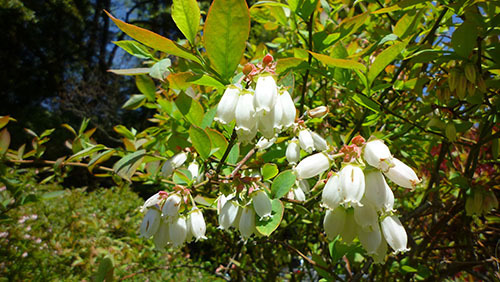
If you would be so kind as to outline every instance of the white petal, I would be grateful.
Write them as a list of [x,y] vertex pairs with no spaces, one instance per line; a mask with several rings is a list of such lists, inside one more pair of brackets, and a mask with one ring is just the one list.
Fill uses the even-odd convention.
[[147,212],[143,219],[140,229],[140,237],[149,238],[156,233],[159,227],[161,218],[160,212],[155,208],[149,208]]
[[164,204],[162,210],[163,215],[165,216],[174,217],[178,216],[178,213],[182,199],[181,198],[178,194],[171,194],[167,199]]
[[335,174],[330,177],[325,185],[325,186],[322,193],[322,201],[324,205],[331,209],[333,209],[337,208],[342,200],[342,197],[340,188],[340,184],[338,175]]
[[298,187],[305,193],[309,193],[310,191],[310,185],[308,181],[304,179],[300,180],[298,180]]
[[157,193],[147,199],[143,205],[140,210],[141,212],[145,212],[147,208],[157,205],[161,202],[162,199],[160,195],[160,192]]
[[170,158],[169,160],[165,161],[163,165],[161,170],[161,174],[163,178],[169,178],[172,174],[175,169],[173,164]]
[[222,208],[221,212],[219,215],[219,228],[227,230],[229,228],[233,225],[237,216],[239,207],[234,201],[233,201],[228,200]]
[[267,139],[263,137],[261,137],[257,143],[256,146],[257,149],[262,151],[267,149],[269,148],[273,145],[276,140],[276,138]]
[[286,151],[286,155],[287,161],[291,164],[296,164],[300,159],[300,147],[296,138],[293,138],[288,144]]
[[189,216],[189,221],[190,229],[193,235],[196,238],[196,242],[197,241],[201,239],[206,239],[205,235],[206,229],[206,224],[202,213],[201,210],[197,209],[196,210],[191,212]]
[[325,139],[315,132],[314,131],[310,131],[312,138],[314,142],[314,146],[317,151],[323,151],[327,149],[327,143]]
[[163,220],[161,220],[159,227],[157,231],[154,235],[153,241],[156,249],[161,250],[165,248],[170,241],[169,234],[168,224]]
[[395,216],[387,216],[381,223],[382,230],[384,237],[393,250],[395,254],[401,252],[405,252],[409,250],[407,247],[407,234],[399,219]]
[[[382,237],[381,233],[380,228],[377,221],[377,223],[372,230],[367,230],[360,227],[358,227],[358,237],[363,247],[367,252],[370,255],[377,254],[377,251],[381,244],[382,244]],[[386,244],[384,241],[383,243]]]
[[255,94],[255,100],[254,98],[255,108],[257,113],[265,112],[269,113],[274,106],[275,106],[278,95],[276,82],[271,75],[263,75],[258,78],[256,83]]
[[185,218],[181,217],[178,217],[178,218],[171,223],[170,222],[169,229],[169,234],[174,248],[180,246],[185,242],[187,235],[187,224]]
[[317,153],[307,157],[300,162],[294,169],[296,175],[299,180],[304,179],[310,178],[318,175],[328,170],[330,166],[330,162],[328,158],[325,154],[321,153]]
[[239,96],[241,89],[238,87],[232,85],[227,88],[222,97],[218,105],[217,109],[216,116],[214,120],[222,123],[223,124],[227,124],[231,122],[231,121],[235,119],[235,112],[237,104],[238,104]]
[[295,105],[288,91],[284,90],[279,97],[279,98],[283,111],[283,115],[281,121],[282,126],[283,124],[283,128],[288,128],[293,125],[296,115],[296,110]]
[[360,201],[364,194],[365,188],[365,181],[363,172],[360,167],[354,166],[349,164],[343,167],[339,173],[340,183],[340,188],[342,193],[343,199],[343,204],[350,204],[354,206],[358,206],[362,205]]
[[408,166],[399,160],[393,157],[393,162],[394,166],[389,169],[388,171],[384,173],[391,181],[402,187],[407,188],[415,188],[415,186],[421,182],[415,172]]
[[243,90],[240,95],[236,109],[235,115],[236,123],[236,130],[241,131],[249,132],[253,130],[256,126],[257,122],[255,109],[253,103],[254,96],[252,91],[247,90]]
[[198,182],[199,174],[199,167],[198,163],[194,162],[190,163],[187,169],[191,174],[193,180],[195,180],[195,182]]
[[383,171],[387,171],[393,164],[393,158],[388,147],[384,144],[382,140],[374,140],[366,143],[364,147],[363,156],[366,162],[370,165],[374,167]]
[[255,229],[255,213],[253,208],[249,206],[245,206],[247,207],[242,208],[242,212],[241,217],[239,223],[239,229],[241,236],[245,239],[247,239],[254,233]]
[[341,230],[341,234],[343,241],[347,244],[351,244],[357,234],[357,231],[358,227],[354,218],[354,215],[352,209],[346,211],[346,217],[344,227],[342,231]]
[[323,223],[326,235],[329,240],[332,240],[343,231],[345,223],[346,215],[346,211],[341,207],[339,207],[334,210],[328,209],[325,216],[324,221]]
[[377,212],[374,207],[370,204],[368,203],[364,203],[363,206],[355,206],[354,209],[354,217],[356,221],[360,228],[361,229],[369,231],[374,230],[378,224],[378,216]]
[[172,164],[174,168],[178,168],[178,167],[182,166],[187,159],[187,153],[183,152],[180,152],[172,157],[171,160]]
[[267,219],[267,218],[271,217],[272,208],[272,204],[270,199],[266,192],[263,190],[258,190],[253,193],[252,198],[253,206],[256,213],[261,219]]
[[296,198],[296,200],[301,201],[305,201],[306,199],[305,195],[302,189],[301,188],[297,188],[295,186],[292,190],[294,195],[294,198]]
[[262,112],[256,115],[257,119],[257,124],[258,130],[262,135],[268,139],[270,139],[274,137],[278,131],[274,128],[275,122],[275,115],[276,107],[273,107],[270,112]]
[[311,154],[314,149],[314,141],[310,131],[306,129],[304,129],[300,131],[298,135],[300,147],[305,151]]

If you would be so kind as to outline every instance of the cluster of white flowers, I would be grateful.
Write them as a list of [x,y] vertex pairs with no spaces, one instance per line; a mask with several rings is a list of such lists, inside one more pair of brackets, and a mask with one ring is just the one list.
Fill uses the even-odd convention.
[[272,139],[283,130],[287,129],[293,125],[296,115],[296,111],[294,103],[288,91],[283,89],[278,89],[274,77],[270,74],[261,74],[257,79],[254,91],[252,88],[244,89],[236,85],[230,85],[225,91],[218,105],[215,120],[223,124],[228,124],[236,119],[236,130],[240,141],[246,143],[251,143],[259,131],[266,139]]
[[167,196],[167,193],[162,191],[150,197],[144,204],[140,210],[146,213],[140,228],[140,236],[146,238],[152,237],[157,249],[164,249],[167,245],[171,245],[175,248],[193,240],[205,239],[206,226],[203,214],[195,205],[187,214],[180,214],[183,198],[179,193],[174,193]]

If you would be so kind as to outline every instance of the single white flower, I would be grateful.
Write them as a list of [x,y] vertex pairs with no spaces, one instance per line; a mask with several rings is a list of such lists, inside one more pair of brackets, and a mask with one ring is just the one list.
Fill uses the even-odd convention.
[[155,208],[150,208],[147,212],[143,219],[142,223],[140,227],[140,237],[149,238],[155,234],[158,230],[160,224],[161,216],[159,211]]
[[177,217],[169,226],[169,235],[174,248],[181,246],[185,241],[187,237],[187,232],[188,230],[186,221],[184,217]]
[[156,233],[154,234],[153,241],[157,250],[163,250],[167,245],[170,242],[168,224],[163,220],[161,220],[160,223],[159,227]]
[[247,135],[255,129],[257,124],[256,115],[255,109],[253,103],[254,96],[253,91],[249,90],[242,90],[236,108],[235,116],[236,122],[236,129],[238,133]]
[[362,206],[355,206],[354,209],[354,217],[356,221],[360,228],[361,229],[365,230],[370,231],[374,230],[378,224],[378,216],[377,212],[373,206],[369,203],[364,202]]
[[332,240],[343,231],[345,223],[346,223],[346,213],[345,209],[341,207],[337,207],[335,210],[327,209],[325,217],[323,223],[326,235],[329,240]]
[[239,207],[234,201],[228,200],[223,206],[219,215],[219,228],[226,230],[232,226],[235,222],[236,218],[238,214]]
[[330,161],[328,157],[323,153],[317,153],[307,157],[300,161],[298,165],[293,169],[296,175],[299,180],[311,178],[320,174],[324,172],[329,169],[330,165]]
[[263,75],[258,77],[256,84],[255,93],[254,103],[255,107],[257,113],[263,113],[263,112],[267,113],[271,112],[271,109],[275,106],[278,95],[278,91],[277,87],[276,82],[273,76],[269,75]]
[[194,180],[194,182],[199,182],[200,176],[201,176],[199,172],[199,166],[197,162],[193,161],[193,162],[189,164],[188,168],[187,168],[188,170],[191,174],[192,180]]
[[257,126],[256,126],[249,131],[248,131],[241,129],[237,130],[237,132],[238,140],[244,144],[247,144],[252,143],[257,134]]
[[163,163],[161,171],[161,176],[164,178],[169,178],[172,174],[175,169],[174,167],[171,159],[168,160]]
[[140,210],[141,212],[145,212],[148,208],[159,204],[160,203],[162,199],[160,193],[161,192],[159,192],[148,198],[142,206]]
[[361,206],[360,201],[364,194],[365,190],[365,180],[364,175],[362,169],[357,166],[352,165],[348,164],[341,169],[339,173],[340,187],[342,194],[343,199],[342,204],[350,204],[354,206]]
[[399,160],[393,157],[393,162],[394,166],[390,168],[387,172],[383,172],[391,181],[400,186],[405,188],[409,188],[413,189],[416,185],[420,183],[421,181],[413,170],[408,166]]
[[279,98],[282,109],[283,114],[281,119],[281,123],[284,129],[288,128],[292,126],[295,120],[296,114],[296,110],[295,105],[288,91],[285,90],[280,93]]
[[315,147],[314,146],[314,141],[310,130],[306,129],[301,129],[303,130],[299,131],[298,137],[300,146],[303,150],[311,154]]
[[366,201],[374,206],[377,211],[382,212],[389,212],[393,210],[394,202],[394,196],[392,191],[386,182],[384,177],[382,173],[377,170],[365,172],[365,195]]
[[310,131],[314,144],[315,149],[318,151],[325,151],[328,147],[326,140],[314,131]]
[[167,199],[164,204],[162,210],[162,212],[164,216],[173,217],[177,217],[181,203],[182,199],[178,194],[171,194]]
[[[377,223],[372,230],[370,230],[364,229],[359,226],[358,227],[358,237],[361,243],[361,244],[366,251],[368,255],[372,255],[377,254],[377,251],[382,243],[382,235],[379,227],[378,222]],[[383,243],[386,244],[384,241]]]
[[257,143],[256,146],[257,149],[261,151],[265,150],[269,148],[276,142],[276,138],[274,137],[270,139],[266,139],[265,137],[261,137]]
[[334,209],[338,207],[342,200],[342,194],[340,188],[340,184],[339,177],[337,174],[333,174],[328,180],[323,189],[322,196],[322,201],[325,206],[331,209]]
[[363,153],[363,157],[366,162],[370,165],[376,168],[385,172],[391,167],[393,166],[393,158],[388,147],[384,143],[382,140],[375,140],[367,142],[364,146]]
[[183,151],[173,156],[171,159],[172,164],[174,168],[177,168],[183,165],[187,159],[188,156],[186,152]]
[[300,147],[296,138],[293,138],[293,139],[289,141],[286,151],[286,157],[288,162],[293,165],[297,163],[300,159]]
[[247,206],[242,208],[241,219],[240,217],[239,224],[239,230],[241,235],[245,240],[247,239],[254,233],[255,229],[255,213],[253,208],[249,206]]
[[225,91],[218,105],[216,115],[214,120],[219,122],[223,124],[228,124],[235,119],[235,113],[239,98],[241,89],[238,86],[230,85]]
[[206,229],[206,224],[202,213],[200,209],[196,209],[190,213],[188,219],[188,223],[190,230],[192,234],[196,239],[196,241],[200,240],[201,239],[206,239],[205,235]]
[[301,188],[295,187],[292,188],[293,194],[295,199],[302,202],[306,200],[306,198],[304,192]]
[[385,239],[389,245],[393,249],[395,254],[405,252],[409,250],[407,247],[407,234],[399,219],[395,216],[388,216],[382,220],[381,225],[383,234]]
[[271,217],[272,208],[272,204],[270,199],[267,193],[263,190],[258,190],[253,193],[252,198],[253,206],[256,213],[260,218],[262,221],[262,219],[266,219]]
[[347,244],[351,244],[356,237],[357,235],[357,229],[359,228],[356,223],[352,209],[350,209],[346,211],[345,222],[344,227],[340,233],[341,236],[343,241]]

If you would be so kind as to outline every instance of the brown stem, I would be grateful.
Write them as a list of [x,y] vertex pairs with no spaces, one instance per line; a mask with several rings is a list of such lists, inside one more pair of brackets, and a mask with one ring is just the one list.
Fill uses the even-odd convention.
[[257,150],[256,148],[252,148],[247,154],[236,166],[232,172],[227,178],[230,179],[234,178],[234,177],[245,163],[248,161]]

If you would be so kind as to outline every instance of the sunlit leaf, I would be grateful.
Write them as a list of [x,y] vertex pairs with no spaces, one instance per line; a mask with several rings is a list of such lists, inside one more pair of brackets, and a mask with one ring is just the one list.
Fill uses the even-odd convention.
[[172,18],[176,24],[179,29],[189,41],[190,43],[194,45],[194,42],[200,21],[200,10],[198,4],[196,0],[174,0],[171,10]]

